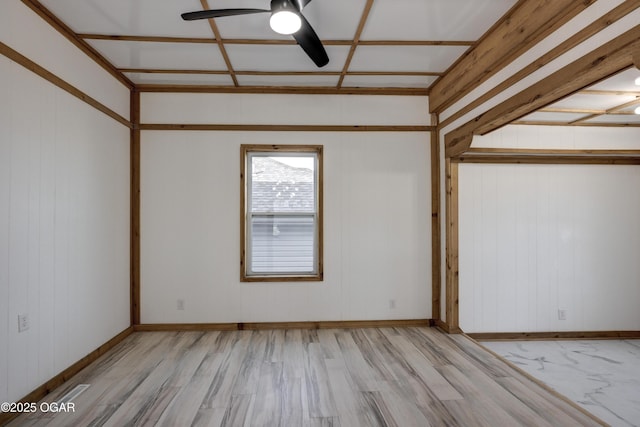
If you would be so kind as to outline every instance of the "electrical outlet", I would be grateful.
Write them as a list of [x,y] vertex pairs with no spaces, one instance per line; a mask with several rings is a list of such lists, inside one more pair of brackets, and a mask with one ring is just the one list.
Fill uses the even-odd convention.
[[29,329],[30,327],[30,321],[28,315],[29,314],[18,314],[18,332],[23,332]]
[[566,320],[567,318],[567,311],[563,309],[559,309],[558,312],[558,320]]
[[186,309],[184,307],[185,303],[183,299],[178,299],[177,302],[177,310],[182,310]]

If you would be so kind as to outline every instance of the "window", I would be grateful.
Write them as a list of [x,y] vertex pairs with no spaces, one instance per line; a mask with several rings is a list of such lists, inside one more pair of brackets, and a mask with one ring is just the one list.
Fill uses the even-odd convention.
[[322,146],[274,145],[241,145],[242,172],[241,177],[241,281],[287,281],[322,280]]

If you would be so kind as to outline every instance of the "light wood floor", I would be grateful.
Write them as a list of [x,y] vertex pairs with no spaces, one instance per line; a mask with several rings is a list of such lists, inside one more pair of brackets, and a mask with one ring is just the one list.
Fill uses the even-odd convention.
[[23,415],[12,422],[10,426],[125,426],[129,425],[196,426],[444,426],[591,426],[600,424],[563,400],[559,399],[524,377],[465,336],[450,336],[431,328],[373,328],[365,329],[243,331],[219,332],[139,332],[132,335],[45,399],[49,403],[57,400],[78,384],[92,385],[74,400],[76,413]]

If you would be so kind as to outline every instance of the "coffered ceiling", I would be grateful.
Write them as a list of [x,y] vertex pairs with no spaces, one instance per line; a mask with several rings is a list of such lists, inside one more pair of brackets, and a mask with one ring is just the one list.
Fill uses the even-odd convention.
[[269,8],[269,0],[40,0],[43,5],[136,84],[203,85],[238,87],[266,86],[271,87],[360,87],[426,89],[515,4],[517,0],[314,0],[304,8],[303,13],[325,45],[330,61],[324,68],[317,68],[290,36],[279,35],[269,28],[269,13],[218,18],[211,22],[204,20],[185,22],[180,17],[181,13],[209,8]]
[[[270,8],[268,0],[28,0],[43,7],[114,66],[119,72],[141,89],[161,88],[165,90],[196,89],[235,91],[284,91],[289,90],[322,91],[375,90],[386,93],[427,95],[432,85],[518,2],[511,0],[313,0],[303,9],[303,13],[323,42],[330,62],[322,68],[317,67],[291,37],[278,34],[269,28],[269,13],[190,21],[181,20],[182,13],[207,9],[230,8]],[[516,123],[556,125],[640,126],[640,116],[632,112],[640,103],[640,87],[633,84],[640,71],[634,67],[521,119]]]

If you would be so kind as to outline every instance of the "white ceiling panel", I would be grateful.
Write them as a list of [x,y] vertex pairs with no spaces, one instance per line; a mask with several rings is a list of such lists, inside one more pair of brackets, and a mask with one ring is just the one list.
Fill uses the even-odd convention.
[[225,45],[229,57],[234,70],[240,71],[341,71],[344,65],[349,50],[349,46],[325,46],[330,62],[320,70],[298,45],[261,45],[257,46],[247,45]]
[[615,114],[611,115],[600,116],[596,117],[587,121],[587,123],[596,123],[619,124],[636,124],[640,125],[640,115],[634,114]]
[[519,120],[521,121],[534,122],[547,122],[568,123],[573,121],[578,120],[586,116],[586,114],[580,113],[563,113],[541,112],[535,112],[530,114]]
[[626,103],[634,99],[634,96],[622,95],[602,95],[580,94],[575,94],[571,96],[551,105],[550,107],[555,108],[582,109],[606,110]]
[[182,69],[226,70],[226,66],[217,44],[164,43],[98,40],[91,40],[88,42],[118,68],[133,68],[166,69],[172,70]]
[[387,75],[346,75],[342,87],[395,87],[418,88],[427,88],[438,78],[433,76],[409,76]]
[[336,87],[339,80],[339,75],[282,75],[278,76],[252,75],[236,75],[237,79],[240,86],[323,86]]
[[481,37],[493,24],[499,18],[515,4],[516,0],[406,0],[402,1],[394,0],[376,0],[371,10],[370,15],[362,35],[362,40],[390,39],[395,40],[445,40],[472,41]]
[[636,68],[631,68],[620,73],[590,87],[588,89],[597,90],[626,91],[631,91],[640,92],[640,86],[635,85],[635,79],[640,78],[640,71]]
[[194,37],[212,37],[211,31],[206,22],[196,24],[183,21],[180,16],[184,12],[202,9],[200,2],[196,0],[81,0],[41,0],[42,4],[50,10],[77,33],[83,33],[117,35]]
[[356,50],[350,66],[350,71],[396,71],[427,72],[441,72],[446,70],[467,48],[458,46],[404,46],[401,50],[394,46],[359,46]]
[[[307,4],[302,13],[322,40],[352,39],[355,35],[366,0],[317,0]],[[291,39],[291,36],[283,36],[271,30],[269,26],[270,13],[259,14],[220,18],[216,18],[216,23],[223,38],[258,39]],[[213,8],[248,8],[269,9],[270,0],[219,0],[217,1],[210,1],[209,5]],[[341,13],[336,13],[337,9]]]
[[136,84],[156,84],[179,85],[233,85],[233,81],[229,74],[184,74],[162,73],[126,73],[124,74]]

